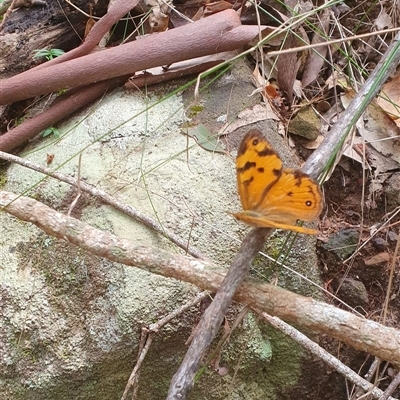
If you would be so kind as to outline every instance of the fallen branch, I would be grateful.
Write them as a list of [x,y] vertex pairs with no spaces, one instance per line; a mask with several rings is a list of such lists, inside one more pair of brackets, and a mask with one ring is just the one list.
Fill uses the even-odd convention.
[[[95,228],[74,218],[66,216],[35,200],[8,192],[0,191],[0,205],[5,211],[21,220],[31,222],[50,235],[68,241],[93,254],[117,262],[143,269],[156,274],[189,282],[205,290],[217,291],[227,271],[208,261],[170,253],[155,247],[138,246],[131,242]],[[380,324],[371,320],[360,318],[348,312],[322,302],[296,294],[276,286],[258,282],[249,278],[244,280],[234,297],[235,300],[276,316],[288,322],[294,323],[299,327],[340,340],[358,350],[365,351],[400,367],[400,331]]]
[[[188,242],[172,232],[165,227],[161,226],[158,222],[137,210],[133,207],[122,202],[102,190],[95,187],[81,180],[79,184],[81,190],[99,199],[106,204],[108,204],[137,221],[148,227],[166,238],[192,256],[198,258],[206,259],[207,257],[194,247],[189,245]],[[33,163],[28,160],[0,151],[0,159],[15,163],[59,180],[60,181],[70,184],[71,186],[78,187],[78,181],[72,177],[56,172],[50,168],[44,167]]]
[[141,39],[112,48],[89,54],[78,58],[37,70],[30,70],[2,81],[0,87],[0,104],[7,104],[35,96],[68,88],[86,85],[96,82],[131,74],[135,72],[162,65],[169,65],[180,61],[217,53],[239,49],[254,38],[263,27],[255,26],[242,26],[238,14],[232,10],[227,10],[198,21],[160,33],[149,35]]
[[225,52],[210,56],[201,57],[173,64],[174,65],[166,69],[159,67],[151,69],[146,69],[145,72],[137,74],[130,78],[125,87],[133,89],[155,84],[175,79],[194,74],[198,74],[218,65],[223,62],[227,61],[237,55],[236,52]]

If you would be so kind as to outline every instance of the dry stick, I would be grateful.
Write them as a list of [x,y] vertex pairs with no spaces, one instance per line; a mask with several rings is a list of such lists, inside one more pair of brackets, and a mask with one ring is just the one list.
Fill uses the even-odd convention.
[[276,51],[269,51],[267,54],[268,58],[279,56],[283,54],[306,51],[320,47],[331,46],[335,44],[342,44],[346,42],[358,40],[369,37],[374,36],[383,35],[389,33],[396,32],[400,31],[400,27],[395,27],[397,28],[386,29],[358,35],[332,40],[328,40],[325,42],[311,44],[297,47],[293,48],[284,49]]
[[142,333],[140,343],[139,353],[139,357],[135,366],[130,376],[122,397],[121,396],[121,400],[126,400],[129,391],[131,387],[133,387],[132,400],[137,399],[137,392],[139,388],[140,368],[149,350],[153,340],[155,333],[153,332],[149,332],[147,328],[142,328]]
[[395,250],[392,257],[390,268],[389,278],[385,297],[382,321],[385,324],[387,320],[387,315],[388,313],[390,300],[393,299],[391,293],[394,282],[395,276],[394,278],[395,272],[396,262],[398,255],[400,251],[400,236],[398,236],[396,245]]
[[[216,296],[204,315],[198,326],[194,339],[183,360],[181,365],[172,380],[168,394],[167,400],[180,399],[184,400],[192,387],[194,382],[194,377],[203,356],[217,332],[220,325],[236,289],[240,284],[240,280],[243,279],[251,265],[252,260],[261,248],[265,239],[272,230],[253,229],[248,235],[243,242],[238,254],[234,260]],[[380,68],[388,68],[389,72],[394,70],[398,63],[394,62],[390,69],[386,65],[396,59],[396,53],[400,59],[399,42],[397,38],[390,47],[372,75],[367,81],[365,86],[370,93],[373,88],[377,91],[373,94],[376,95],[384,80],[375,88],[376,75],[380,72]],[[327,155],[319,150],[313,154],[315,160],[320,160],[319,164],[309,159],[303,171],[314,177],[318,175],[323,169],[326,164]],[[358,106],[349,107],[348,111],[352,113],[349,122],[353,121],[355,123],[362,113],[356,113],[358,118],[354,119],[354,114],[360,105],[354,98],[352,102]],[[332,144],[330,133],[328,145],[329,155],[332,155],[332,149],[338,145],[338,137]],[[252,248],[248,247],[247,240],[258,244]],[[347,131],[344,135],[340,135],[343,141],[347,135]],[[257,238],[262,239],[257,243]],[[323,147],[326,141],[320,146]],[[400,32],[398,36],[400,39]]]
[[[120,238],[91,226],[72,217],[68,217],[33,199],[16,195],[10,192],[0,191],[0,208],[21,220],[33,223],[49,235],[72,243],[94,255],[129,266],[137,267],[152,273],[189,282],[205,290],[215,291],[219,288],[227,270],[207,260],[202,260],[178,254],[172,254],[156,247],[137,245],[129,240]],[[364,351],[400,366],[400,331],[380,324],[371,320],[360,318],[348,312],[322,302],[293,293],[284,289],[248,278],[242,284],[234,297],[236,301],[247,304],[292,323],[303,329],[310,330],[318,334],[323,334],[342,341],[358,350]],[[251,247],[258,247],[245,238]],[[244,261],[247,256],[242,255]]]
[[0,90],[0,104],[7,104],[35,96],[68,88],[85,85],[133,73],[137,71],[162,65],[169,65],[176,62],[212,54],[239,49],[257,36],[260,26],[241,26],[239,17],[235,11],[227,10],[195,22],[165,32],[149,35],[139,40],[116,47],[97,52],[39,70],[26,71],[22,74],[1,81]]
[[69,217],[70,217],[72,212],[76,205],[78,201],[81,196],[82,192],[81,187],[81,175],[82,157],[82,153],[83,152],[79,153],[78,164],[78,169],[77,188],[77,194],[73,201],[71,203],[68,210],[67,215]]
[[2,8],[4,7],[8,7],[7,8],[5,12],[6,13],[2,13],[2,18],[0,22],[0,33],[3,28],[10,15],[13,10],[14,7],[13,6],[16,2],[18,0],[12,0],[8,2],[11,3],[7,5],[3,4],[6,2],[4,2],[1,4]]
[[[179,67],[175,63],[173,67],[162,72],[158,71],[154,73],[152,69],[147,69],[143,74],[139,74],[132,77],[129,80],[125,85],[125,87],[133,89],[151,85],[194,74],[197,74],[205,71],[227,60],[222,58],[208,61],[203,60],[203,56],[197,59],[191,60],[191,66],[183,67],[185,66]],[[228,54],[233,54],[230,51]]]
[[383,394],[379,399],[380,400],[390,400],[393,398],[390,396],[394,391],[400,384],[400,373],[398,373],[389,385]]
[[[306,349],[310,353],[315,355],[347,379],[364,390],[364,392],[369,392],[375,399],[380,399],[384,392],[366,380],[362,378],[355,372],[329,353],[327,351],[311,340],[305,335],[283,321],[266,313],[262,313],[258,310],[253,308],[253,311],[258,314],[270,324],[288,336]],[[391,397],[387,397],[387,400],[396,400]]]
[[197,327],[191,344],[178,370],[173,376],[166,400],[180,399],[184,399],[194,384],[194,378],[199,366],[206,351],[215,337],[236,292],[246,276],[250,268],[255,255],[261,250],[272,229],[258,228],[250,231],[243,241],[240,249],[233,261],[212,302],[205,312]]
[[[219,288],[227,270],[217,266],[210,261],[197,259],[179,254],[172,254],[156,247],[139,246],[130,241],[92,227],[74,218],[68,217],[33,199],[0,190],[0,208],[21,220],[33,223],[49,235],[68,241],[95,255],[130,266],[137,267],[152,273],[189,282],[205,290],[215,291]],[[302,328],[340,340],[352,347],[375,355],[396,365],[400,365],[400,331],[360,317],[325,303],[293,293],[287,290],[251,279],[246,279],[233,298],[237,301],[246,304],[293,323]],[[249,252],[258,246],[246,237],[245,241],[249,246]],[[247,259],[246,255],[242,255],[242,260]],[[243,261],[242,265],[249,265]],[[240,260],[236,259],[239,265]]]
[[6,133],[0,136],[0,151],[8,152],[21,145],[27,141],[33,138],[45,129],[51,126],[102,96],[108,91],[113,89],[124,82],[129,76],[112,79],[97,83],[81,89],[79,91],[72,93],[69,92],[61,96],[45,111],[25,121],[21,124],[12,129]]
[[[37,66],[29,70],[30,71],[43,69],[73,59],[89,54],[99,43],[104,36],[111,28],[117,22],[126,14],[138,4],[140,0],[119,0],[112,5],[104,16],[98,21],[95,24],[83,42],[80,46],[62,55]],[[18,75],[21,76],[25,73]]]
[[[365,381],[368,382],[372,385],[371,381],[377,373],[378,368],[379,370],[380,364],[380,359],[376,356],[374,360],[369,367],[368,371],[364,375]],[[354,399],[365,398],[365,394],[363,389],[360,385],[356,387],[352,387],[351,390],[351,394],[348,396],[350,400]],[[375,382],[377,382],[377,379],[375,379]],[[347,383],[346,381],[346,385],[347,387]]]
[[[184,250],[189,254],[197,258],[206,259],[206,256],[194,247],[188,245],[187,241],[184,240],[159,224],[153,219],[136,210],[131,206],[119,201],[102,190],[96,188],[91,185],[81,181],[80,186],[81,190],[91,195],[112,206],[116,209],[128,215],[137,221],[142,223],[168,239],[173,243]],[[49,168],[40,166],[22,158],[0,151],[0,159],[15,163],[52,177],[76,187],[78,187],[78,183],[77,180],[73,178],[54,171]]]
[[138,374],[140,367],[143,362],[146,355],[150,347],[151,342],[154,336],[162,327],[181,314],[186,311],[190,308],[204,299],[209,296],[209,292],[201,292],[194,298],[187,303],[172,312],[165,317],[160,320],[156,323],[150,325],[142,329],[142,339],[144,336],[145,340],[141,341],[143,344],[139,350],[139,357],[137,362],[130,376],[122,397],[121,396],[121,400],[126,400],[128,393],[130,389],[138,380]]
[[368,105],[378,93],[385,82],[388,78],[395,70],[400,61],[400,33],[398,33],[395,38],[374,70],[356,95],[352,100],[347,108],[341,115],[339,120],[333,127],[318,149],[308,159],[302,169],[306,173],[315,178],[321,175],[327,165],[336,158],[335,153],[335,149],[342,147],[349,133],[363,113]]

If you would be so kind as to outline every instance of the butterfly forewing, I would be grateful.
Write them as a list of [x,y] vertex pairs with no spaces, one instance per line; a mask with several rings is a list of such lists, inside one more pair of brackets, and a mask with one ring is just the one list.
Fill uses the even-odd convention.
[[254,210],[260,208],[264,204],[264,200],[271,187],[277,182],[282,173],[282,162],[278,155],[260,132],[256,130],[250,130],[244,137],[238,150],[238,154],[236,164],[238,188],[241,202],[244,210]]
[[284,169],[280,178],[274,185],[273,189],[273,193],[267,193],[263,202],[257,210],[259,212],[271,220],[286,223],[294,224],[297,220],[312,221],[321,213],[323,205],[321,192],[318,185],[307,175],[298,170]]

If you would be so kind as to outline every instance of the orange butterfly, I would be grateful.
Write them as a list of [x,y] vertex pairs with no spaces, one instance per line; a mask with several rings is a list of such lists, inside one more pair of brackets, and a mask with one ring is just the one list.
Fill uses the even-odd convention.
[[239,147],[236,165],[238,189],[242,206],[244,211],[232,214],[235,218],[253,226],[283,229],[308,234],[318,234],[317,230],[295,225],[297,220],[311,221],[318,217],[323,207],[323,198],[318,184],[306,174],[299,170],[291,169],[284,169],[282,161],[278,155],[259,130],[250,130],[243,139]]

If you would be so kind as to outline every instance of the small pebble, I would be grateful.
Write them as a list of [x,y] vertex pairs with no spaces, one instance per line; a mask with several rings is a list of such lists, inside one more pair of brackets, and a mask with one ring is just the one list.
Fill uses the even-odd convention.
[[398,236],[395,232],[391,231],[388,232],[388,237],[389,241],[394,242],[396,242],[398,240]]
[[374,237],[371,241],[375,248],[381,251],[386,249],[387,245],[386,241],[383,238],[379,237]]

